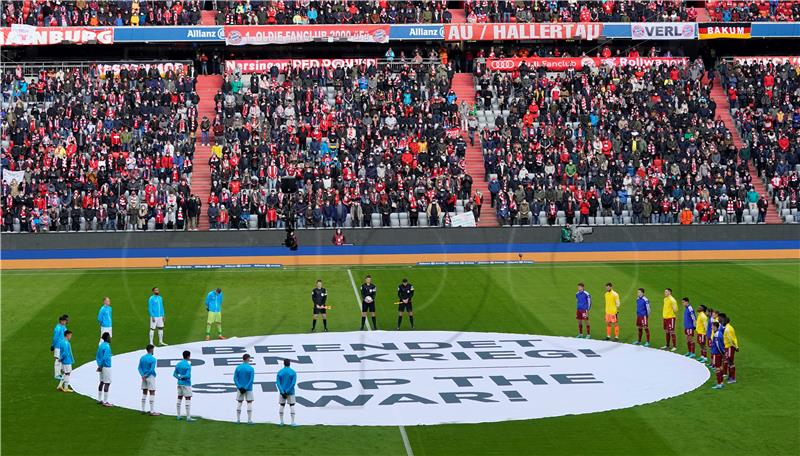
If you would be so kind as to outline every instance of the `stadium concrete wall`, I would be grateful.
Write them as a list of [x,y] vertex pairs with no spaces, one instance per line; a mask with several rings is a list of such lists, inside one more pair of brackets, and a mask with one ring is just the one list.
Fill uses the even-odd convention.
[[559,242],[560,231],[558,227],[514,228],[345,229],[347,246],[332,246],[333,229],[298,230],[299,250],[291,251],[281,245],[286,234],[281,230],[184,232],[153,232],[6,234],[1,237],[0,266],[4,269],[149,267],[217,267],[222,266],[251,267],[352,264],[398,264],[476,262],[662,261],[764,259],[800,259],[800,228],[795,225],[698,225],[694,226],[650,226],[598,227],[580,244]]

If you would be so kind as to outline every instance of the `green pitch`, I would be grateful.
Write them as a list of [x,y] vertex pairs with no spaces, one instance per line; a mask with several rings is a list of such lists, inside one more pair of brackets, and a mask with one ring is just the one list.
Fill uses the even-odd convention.
[[[712,392],[710,383],[681,397],[618,411],[535,420],[484,424],[406,427],[413,455],[472,454],[598,454],[631,455],[694,454],[705,450],[732,454],[796,454],[800,445],[800,307],[800,261],[768,262],[649,263],[639,264],[576,264],[475,267],[352,267],[356,281],[370,272],[379,288],[378,311],[379,328],[395,327],[394,288],[404,276],[416,286],[415,311],[418,329],[488,331],[575,336],[577,330],[574,318],[575,283],[582,280],[596,299],[592,320],[593,337],[605,336],[601,300],[604,282],[613,281],[622,298],[622,341],[635,340],[634,300],[636,287],[646,287],[659,321],[663,287],[673,287],[676,297],[689,296],[695,305],[704,304],[726,311],[734,323],[743,349],[737,356],[737,384]],[[346,267],[313,269],[255,270],[3,271],[2,278],[2,455],[252,454],[407,454],[398,427],[312,427],[282,428],[272,425],[247,426],[207,421],[186,424],[170,416],[150,417],[131,410],[99,408],[90,398],[56,392],[49,343],[58,314],[69,313],[77,366],[94,359],[98,336],[96,314],[103,296],[111,296],[114,310],[114,352],[120,353],[143,348],[147,341],[146,301],[153,286],[160,286],[167,310],[165,341],[172,343],[203,340],[206,316],[202,297],[217,285],[225,291],[224,330],[227,336],[307,332],[310,328],[310,288],[321,277],[329,291],[331,331],[357,330],[360,317]],[[652,330],[653,346],[663,345],[663,335],[657,323]],[[273,403],[256,403],[256,407],[274,407]],[[686,345],[679,335],[679,349]]]

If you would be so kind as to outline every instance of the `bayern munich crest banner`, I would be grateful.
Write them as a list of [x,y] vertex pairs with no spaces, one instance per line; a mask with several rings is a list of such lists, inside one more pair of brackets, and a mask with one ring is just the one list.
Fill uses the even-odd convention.
[[390,34],[390,25],[269,25],[265,26],[224,26],[225,41],[227,45],[252,45],[285,44],[320,41],[325,42],[351,42],[374,43],[388,43]]

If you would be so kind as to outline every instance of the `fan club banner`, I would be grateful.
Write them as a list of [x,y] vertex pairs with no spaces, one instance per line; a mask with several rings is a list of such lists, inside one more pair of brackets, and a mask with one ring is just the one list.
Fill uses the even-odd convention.
[[327,68],[330,67],[350,67],[362,65],[377,65],[377,59],[371,58],[343,58],[339,59],[267,59],[245,60],[226,60],[225,67],[226,72],[231,73],[237,70],[243,74],[268,72],[274,66],[283,71],[294,68],[299,68],[303,69],[319,67]]
[[568,69],[581,70],[587,67],[592,68],[602,66],[633,66],[646,68],[657,65],[684,65],[688,63],[688,58],[652,57],[641,57],[629,58],[625,57],[613,58],[580,57],[572,58],[550,58],[531,57],[527,58],[504,58],[487,60],[487,69],[494,71],[517,71],[523,62],[532,69],[544,68],[549,71],[564,71]]
[[694,39],[696,36],[696,23],[662,22],[647,23],[637,22],[631,24],[631,39],[637,39],[660,40],[683,40]]
[[747,39],[751,38],[751,23],[728,22],[700,23],[698,26],[698,35],[700,40],[709,39],[720,39],[724,38],[731,39]]
[[32,46],[66,44],[102,44],[106,45],[114,43],[114,31],[112,27],[40,27],[21,25],[0,28],[0,46]]
[[491,24],[483,23],[481,24],[445,24],[444,29],[444,37],[446,41],[491,41],[524,40],[595,40],[602,36],[603,28],[603,23],[503,23]]
[[162,76],[163,75],[170,71],[181,74],[188,74],[191,69],[191,65],[186,63],[174,62],[162,62],[158,63],[149,64],[133,63],[111,63],[97,64],[97,69],[103,79],[109,71],[118,76],[121,70],[125,69],[132,72],[137,71],[141,68],[148,70],[152,68],[156,68]]
[[266,26],[224,26],[224,32],[226,45],[252,45],[283,44],[320,41],[334,41],[376,43],[385,43],[389,41],[390,25],[270,25]]
[[[157,358],[155,411],[174,416],[176,381],[172,373],[184,350],[191,351],[192,413],[205,419],[234,422],[237,390],[232,376],[244,353],[249,353],[255,371],[253,420],[258,423],[274,423],[278,420],[276,374],[288,358],[296,372],[297,422],[303,425],[355,425],[364,426],[494,422],[593,413],[636,406],[674,397],[696,389],[709,379],[709,370],[702,364],[674,353],[626,344],[574,338],[517,334],[437,331],[361,331],[306,334],[258,335],[157,347],[153,355]],[[114,355],[110,401],[118,407],[139,411],[141,378],[136,369],[144,350]],[[87,403],[96,396],[98,375],[95,360],[86,359],[86,363],[72,371],[71,384]]]
[[752,56],[750,57],[734,57],[733,59],[735,63],[752,64],[766,64],[771,63],[776,65],[780,64],[789,63],[795,66],[800,65],[800,56]]

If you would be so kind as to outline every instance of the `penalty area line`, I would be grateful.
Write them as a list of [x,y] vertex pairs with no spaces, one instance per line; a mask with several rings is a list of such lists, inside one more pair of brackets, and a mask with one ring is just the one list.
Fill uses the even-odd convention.
[[[400,425],[399,428],[401,436],[405,449],[407,456],[414,456],[412,448],[406,431],[404,426]],[[361,301],[355,281],[351,270],[348,267],[347,271],[354,294],[356,305],[359,311],[361,310]],[[372,329],[369,320],[364,321],[368,330],[371,331]]]

